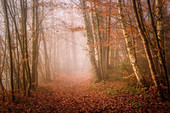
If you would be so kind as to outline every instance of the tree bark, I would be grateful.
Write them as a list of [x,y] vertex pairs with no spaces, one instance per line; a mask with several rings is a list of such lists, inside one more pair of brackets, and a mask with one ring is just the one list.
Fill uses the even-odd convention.
[[161,0],[156,0],[157,18],[157,27],[155,24],[151,8],[150,1],[151,0],[147,0],[148,7],[151,20],[152,26],[153,29],[156,42],[156,47],[158,51],[158,59],[160,67],[160,71],[162,75],[160,75],[162,79],[163,78],[164,78],[163,82],[166,81],[166,85],[168,86],[168,92],[169,90],[169,82],[168,78],[166,65],[165,62],[165,57],[164,52],[165,54],[164,45],[164,40],[163,25],[163,19],[162,4]]
[[8,44],[8,48],[10,63],[10,79],[11,87],[12,97],[12,101],[16,100],[15,99],[14,92],[14,84],[13,79],[14,75],[13,70],[13,57],[12,50],[11,39],[10,30],[9,21],[7,7],[7,1],[5,0],[1,0],[1,2],[3,6],[4,15],[5,23],[5,28],[6,36]]
[[32,8],[32,80],[31,85],[33,86],[31,86],[34,91],[36,89],[36,85],[38,81],[36,81],[37,76],[38,77],[37,73],[38,74],[37,68],[38,60],[38,33],[39,35],[38,30],[38,25],[39,27],[38,23],[39,25],[38,20],[38,0],[32,0],[32,5],[33,3]]
[[119,0],[117,1],[119,5],[119,12],[121,21],[121,25],[123,29],[123,33],[125,40],[126,44],[129,57],[131,65],[132,65],[134,73],[135,73],[137,80],[141,86],[147,86],[143,77],[141,73],[138,65],[137,60],[135,53],[135,50],[131,41],[132,38],[129,36],[129,34],[126,29],[127,29],[126,24],[125,15],[123,14],[122,1],[123,0]]
[[[160,86],[159,79],[158,79],[156,71],[154,65],[153,58],[152,58],[150,50],[148,41],[147,36],[147,32],[145,28],[144,23],[142,12],[142,11],[141,7],[139,7],[139,11],[137,12],[137,10],[136,1],[134,0],[132,0],[133,12],[134,10],[135,18],[138,30],[142,39],[144,46],[144,48],[146,55],[148,61],[149,67],[151,74],[154,84],[158,89],[158,91],[160,94],[160,98],[163,99],[164,99],[164,95],[162,93]],[[140,2],[140,0],[138,0],[137,4],[138,3],[139,5],[138,6],[141,6]],[[139,12],[139,15],[138,13]]]
[[101,78],[101,74],[99,70],[98,69],[97,64],[95,59],[95,55],[94,52],[95,54],[93,47],[90,46],[94,44],[93,43],[92,39],[94,38],[92,34],[92,31],[90,29],[92,28],[89,27],[89,23],[90,23],[87,17],[87,14],[85,10],[86,9],[86,5],[85,0],[81,0],[81,5],[83,13],[84,23],[86,33],[85,33],[87,41],[88,49],[89,53],[90,61],[92,65],[92,68],[94,72],[94,74],[98,79],[100,82]]

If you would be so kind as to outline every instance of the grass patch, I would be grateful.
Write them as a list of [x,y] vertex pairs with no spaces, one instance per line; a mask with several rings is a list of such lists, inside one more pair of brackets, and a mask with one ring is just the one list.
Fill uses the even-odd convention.
[[121,75],[110,75],[112,74],[108,75],[110,81],[122,81],[123,79]]
[[134,86],[124,85],[120,87],[119,91],[120,93],[124,93],[132,95],[139,95],[143,92],[138,88]]
[[[123,94],[127,94],[132,96],[137,95],[141,95],[142,93],[141,89],[140,89],[136,87],[125,84],[119,84],[119,83],[117,84],[113,82],[107,82],[105,83],[101,82],[99,83],[95,83],[90,85],[89,88],[89,89],[99,91],[97,92],[102,92],[102,91],[106,93],[108,95],[112,95]],[[147,98],[147,95],[144,97]]]

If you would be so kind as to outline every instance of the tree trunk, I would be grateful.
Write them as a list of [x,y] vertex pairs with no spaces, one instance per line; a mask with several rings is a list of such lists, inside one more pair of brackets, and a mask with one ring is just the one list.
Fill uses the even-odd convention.
[[38,0],[33,0],[32,3],[33,3],[32,8],[32,15],[33,13],[32,18],[32,37],[33,35],[32,40],[32,83],[31,81],[32,89],[34,90],[36,89],[36,85],[38,81],[36,81],[36,79],[38,75],[37,76],[38,72],[37,68],[38,60],[38,33],[39,35],[38,30],[38,25],[39,27],[38,23],[39,25],[38,20]]
[[46,79],[47,81],[51,81],[50,70],[49,60],[47,50],[45,37],[44,34],[44,30],[42,33],[42,38],[44,46],[45,58],[45,68],[46,72],[45,70],[46,74]]
[[90,46],[94,44],[93,43],[92,39],[94,38],[91,29],[90,31],[91,27],[90,29],[89,24],[90,23],[87,17],[87,14],[85,10],[86,8],[85,0],[81,0],[81,4],[83,13],[84,23],[86,33],[85,33],[87,41],[88,48],[90,60],[91,64],[92,64],[92,68],[94,72],[94,75],[99,79],[97,80],[101,80],[100,70],[99,72],[97,65],[95,58],[95,53],[93,47]]
[[123,33],[125,40],[126,44],[129,57],[130,61],[131,65],[132,63],[133,70],[136,76],[137,80],[141,86],[146,86],[145,81],[140,71],[139,67],[137,63],[137,59],[135,54],[135,50],[131,41],[131,38],[128,33],[126,29],[127,29],[126,25],[125,21],[126,23],[125,16],[123,15],[122,0],[119,0],[117,1],[119,5],[119,12],[121,21],[121,25],[123,29]]
[[164,41],[163,26],[163,21],[162,2],[160,0],[156,0],[157,16],[158,20],[157,18],[157,28],[155,25],[153,15],[151,9],[150,2],[151,1],[147,0],[149,12],[151,20],[152,26],[154,32],[154,36],[156,41],[156,47],[158,51],[158,55],[157,55],[159,60],[157,61],[159,61],[160,71],[162,75],[159,76],[162,78],[163,78],[164,85],[165,85],[165,81],[164,83],[165,80],[168,87],[168,92],[169,90],[169,82],[167,73],[167,69],[165,63],[165,59],[164,55],[165,57],[164,52],[165,54],[164,45]]
[[[144,48],[148,62],[151,74],[154,84],[158,89],[158,91],[160,94],[161,99],[164,99],[164,97],[161,91],[159,80],[158,80],[156,71],[155,69],[153,60],[151,54],[148,41],[147,36],[147,32],[145,28],[144,23],[142,12],[142,11],[141,7],[139,7],[139,11],[137,12],[136,1],[134,0],[132,0],[133,9],[135,16],[135,18],[138,30],[142,39],[144,46]],[[140,0],[138,2],[139,5],[138,6],[141,6],[140,2]],[[139,15],[138,13],[139,12]]]
[[9,55],[10,59],[9,57],[10,61],[10,79],[11,87],[12,97],[12,101],[16,100],[15,99],[14,92],[14,86],[13,79],[14,75],[13,70],[13,59],[12,50],[11,39],[10,30],[9,21],[7,7],[7,1],[5,0],[1,0],[1,2],[3,6],[4,15],[5,23],[5,28],[6,36],[8,44],[8,49]]
[[[158,49],[161,49],[161,51],[157,51],[160,53],[158,53],[159,57],[159,62],[161,66],[160,66],[163,72],[165,77],[164,81],[166,81],[166,86],[167,84],[169,94],[170,94],[169,79],[168,77],[166,64],[165,59],[165,40],[164,33],[163,22],[164,18],[163,17],[164,13],[163,8],[163,1],[161,0],[156,0],[156,12],[157,18],[156,23],[157,21],[157,26],[155,27],[157,34],[157,43]],[[148,2],[149,4],[149,1]],[[151,10],[150,11],[151,13]]]

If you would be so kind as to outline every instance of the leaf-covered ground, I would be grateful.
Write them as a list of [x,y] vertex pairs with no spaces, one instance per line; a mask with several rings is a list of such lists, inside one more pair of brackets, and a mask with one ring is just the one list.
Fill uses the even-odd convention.
[[85,76],[83,77],[74,76],[74,77],[68,76],[70,77],[60,77],[56,79],[56,80],[49,83],[43,84],[40,85],[36,92],[32,92],[32,97],[20,97],[20,101],[19,103],[15,103],[9,102],[2,103],[2,100],[0,100],[0,112],[39,112],[43,113],[54,112],[65,113],[88,112],[104,112],[109,113],[130,112],[134,112],[141,113],[139,112],[154,113],[165,113],[169,111],[170,111],[170,106],[169,101],[161,102],[160,102],[151,95],[146,92],[143,92],[138,89],[135,89],[128,86],[124,83],[119,81],[115,82],[99,83],[94,83],[90,82],[90,77]]

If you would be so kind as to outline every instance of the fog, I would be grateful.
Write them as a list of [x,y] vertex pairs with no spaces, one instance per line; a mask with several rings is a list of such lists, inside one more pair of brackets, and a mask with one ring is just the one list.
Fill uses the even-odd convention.
[[9,112],[38,112],[47,113],[51,112],[70,113],[101,113],[106,112],[110,113],[129,112],[157,112],[164,113],[169,108],[170,92],[169,80],[170,74],[170,26],[170,2],[163,0],[0,0],[0,112],[4,113]]
[[[46,81],[47,76],[49,76],[51,80],[55,80],[59,76],[68,75],[66,76],[73,75],[82,76],[86,73],[89,73],[91,70],[91,66],[89,60],[87,48],[87,43],[85,37],[84,25],[82,12],[78,6],[73,2],[68,0],[62,1],[64,0],[45,0],[47,1],[41,0],[43,1],[39,1],[39,9],[38,9],[35,21],[37,21],[36,25],[37,25],[36,31],[38,35],[37,42],[37,51],[36,49],[37,55],[37,70],[38,82]],[[33,45],[34,47],[33,41],[36,40],[33,35],[34,34],[33,27],[33,20],[32,1],[30,0],[27,1],[27,12],[26,29],[27,29],[26,33],[27,41],[26,45],[29,52],[24,54],[29,57],[24,59],[22,53],[22,43],[21,45],[22,37],[22,30],[23,30],[21,22],[23,17],[22,16],[22,12],[20,9],[20,2],[16,0],[9,2],[10,8],[9,12],[9,29],[12,31],[11,34],[12,45],[10,46],[13,48],[12,55],[13,53],[14,64],[16,64],[16,68],[14,65],[14,79],[17,80],[17,77],[22,77],[20,78],[26,77],[26,81],[28,80],[27,75],[24,75],[25,72],[21,72],[23,60],[28,60],[31,75],[35,67],[33,63]],[[0,72],[3,76],[1,81],[6,89],[10,89],[10,84],[11,79],[10,74],[10,68],[8,64],[7,60],[5,60],[8,53],[6,43],[7,43],[5,25],[4,12],[2,8],[0,8],[0,25],[1,23],[0,32],[0,39],[1,43],[0,48],[0,59],[0,65],[2,69]],[[10,10],[14,10],[14,11],[10,13]],[[17,84],[23,84],[22,83]]]
[[[55,76],[56,76],[64,74],[69,74],[78,73],[82,72],[85,73],[90,71],[90,65],[88,56],[88,52],[86,47],[87,44],[84,33],[85,33],[84,29],[84,25],[81,11],[76,8],[74,3],[69,3],[69,6],[72,6],[67,8],[67,6],[61,8],[51,7],[47,7],[46,11],[50,10],[47,15],[45,19],[43,21],[43,26],[46,28],[44,29],[45,35],[45,39],[47,43],[47,47],[50,65],[51,67],[50,69],[54,77]],[[41,63],[44,64],[45,62],[44,58],[45,59],[43,43],[41,40],[40,45],[40,51]],[[68,0],[64,2],[68,3]],[[52,9],[47,9],[50,8]]]

